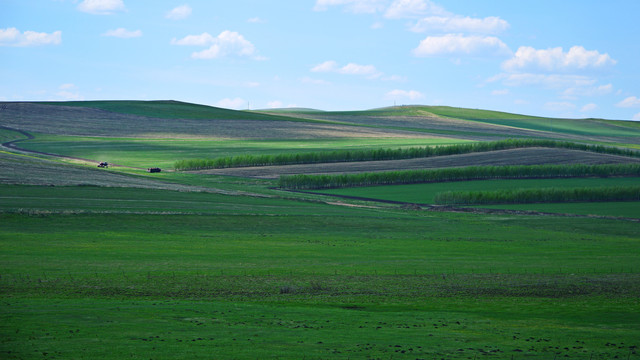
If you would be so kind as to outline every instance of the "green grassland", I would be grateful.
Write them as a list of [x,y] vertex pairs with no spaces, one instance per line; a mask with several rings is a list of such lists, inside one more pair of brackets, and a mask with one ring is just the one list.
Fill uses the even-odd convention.
[[71,136],[37,134],[36,139],[20,143],[21,147],[31,150],[102,161],[106,160],[121,165],[140,167],[158,166],[171,169],[176,161],[191,158],[210,158],[257,154],[281,154],[286,153],[317,152],[327,149],[345,150],[350,149],[376,149],[380,148],[454,144],[466,142],[464,140],[440,138],[349,138],[306,139],[302,140],[289,139],[275,140],[240,140],[218,139],[143,139]]
[[[118,168],[98,169],[91,163],[7,149],[0,150],[0,358],[5,359],[430,359],[615,359],[640,360],[640,243],[637,202],[569,204],[504,205],[499,209],[534,209],[552,213],[595,214],[637,219],[507,213],[465,213],[433,211],[374,201],[339,199],[323,194],[292,193],[275,188],[277,181],[177,172],[149,174],[139,169]],[[16,143],[20,148],[144,168],[151,166],[168,167],[183,158],[403,147],[461,143],[467,139],[425,138],[423,132],[392,137],[364,135],[319,136],[327,128],[295,127],[288,134],[312,131],[302,137],[260,138],[261,128],[245,126],[225,139],[199,134],[196,125],[176,128],[189,119],[212,120],[221,119],[315,126],[319,121],[296,118],[299,113],[322,114],[322,124],[349,122],[352,116],[377,117],[376,132],[394,123],[384,117],[414,116],[426,121],[435,116],[465,118],[471,131],[478,121],[520,121],[519,126],[547,126],[549,119],[463,109],[428,107],[378,109],[360,113],[335,113],[295,109],[277,116],[250,112],[239,112],[177,102],[97,102],[41,103],[29,114],[29,104],[10,105],[0,116],[0,125],[30,132],[35,138]],[[608,178],[477,181],[346,189],[344,194],[409,202],[430,203],[435,193],[457,186],[463,189],[527,187],[624,186],[637,184],[637,178]],[[578,120],[562,131],[555,121],[549,138],[590,133],[588,142],[609,145],[632,143],[637,127],[601,120]],[[54,122],[73,115],[73,107],[92,119],[77,137],[66,134],[47,118],[46,108],[64,106]],[[162,125],[163,138],[144,137],[157,118],[165,119]],[[0,142],[25,139],[24,134],[0,128]],[[129,136],[113,129],[130,122],[139,128]],[[72,129],[82,119],[70,119],[64,129]],[[7,114],[21,115],[19,121],[6,118]],[[116,113],[115,124],[103,122]],[[349,130],[369,126],[361,121]]]
[[[376,199],[422,204],[434,204],[436,194],[448,191],[474,191],[497,190],[532,189],[543,188],[568,188],[587,187],[592,188],[618,186],[632,186],[640,183],[640,178],[634,177],[617,177],[613,178],[527,179],[495,180],[463,181],[404,185],[379,186],[324,190],[316,191],[322,193]],[[640,218],[640,203],[636,202],[628,203],[610,203],[606,204],[598,203],[583,209],[585,204],[555,204],[553,212],[586,214]],[[519,206],[505,205],[484,205],[480,207],[545,211],[550,204],[528,204]]]
[[[5,358],[123,358],[192,358],[214,353],[224,358],[284,357],[331,358],[370,357],[467,359],[476,356],[500,359],[525,354],[533,358],[594,356],[600,359],[633,354],[638,338],[637,270],[638,254],[628,249],[637,245],[636,224],[603,220],[505,216],[494,217],[460,214],[429,214],[392,210],[360,209],[327,215],[323,204],[298,213],[274,215],[279,211],[258,207],[253,215],[209,215],[5,213],[2,217],[2,311],[3,353]],[[79,202],[76,211],[93,209]]]

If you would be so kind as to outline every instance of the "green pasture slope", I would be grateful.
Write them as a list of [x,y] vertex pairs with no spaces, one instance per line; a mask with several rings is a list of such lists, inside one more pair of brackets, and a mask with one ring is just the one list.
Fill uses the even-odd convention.
[[425,110],[439,116],[483,122],[492,124],[510,126],[525,129],[555,132],[560,133],[583,135],[617,136],[628,137],[635,137],[640,136],[640,126],[631,121],[619,121],[613,122],[600,119],[554,119],[492,111],[475,109],[468,109],[440,106],[433,106],[431,107],[425,107]]
[[[206,357],[227,358],[387,358],[408,359],[539,358],[635,358],[639,335],[638,259],[637,223],[604,220],[511,216],[488,216],[407,211],[396,208],[353,208],[314,203],[208,194],[198,198],[192,193],[89,187],[74,188],[2,186],[2,197],[25,197],[23,209],[3,203],[0,226],[2,307],[0,328],[2,358],[156,358],[160,359]],[[117,201],[147,203],[132,209],[113,205]],[[69,199],[58,207],[48,205],[61,196]]]
[[[0,359],[266,359],[613,359],[640,360],[640,249],[639,222],[631,220],[579,217],[432,212],[376,202],[359,201],[273,190],[274,181],[169,172],[146,174],[140,170],[85,167],[34,154],[18,156],[4,150],[0,155]],[[424,145],[425,139],[400,138],[239,140],[209,143],[195,139],[138,139],[74,137],[35,133],[36,138],[18,144],[41,151],[116,162],[143,167],[209,153],[225,155],[334,150],[354,146],[364,148]],[[213,116],[210,108],[170,102],[83,102],[64,105],[88,106],[152,117]],[[24,138],[13,131],[0,130],[2,142]],[[592,179],[599,186],[632,179]],[[622,136],[612,140],[596,137],[597,141],[625,143]],[[425,198],[434,189],[419,188],[409,192],[424,192]],[[513,186],[510,179],[499,186]]]
[[158,166],[164,168],[173,168],[176,161],[187,159],[212,158],[258,154],[286,154],[319,152],[328,149],[377,149],[381,148],[455,144],[465,142],[461,140],[442,138],[425,139],[413,138],[357,138],[301,139],[230,140],[226,139],[141,139],[69,136],[42,134],[36,134],[36,139],[20,143],[21,147],[26,149],[75,157],[81,157],[98,161],[106,159],[115,164],[138,167]]

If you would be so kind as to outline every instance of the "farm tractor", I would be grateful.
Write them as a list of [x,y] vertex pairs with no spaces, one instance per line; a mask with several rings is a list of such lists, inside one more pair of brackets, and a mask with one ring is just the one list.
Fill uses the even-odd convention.
[[110,165],[106,162],[100,162],[97,166],[97,167],[102,168],[108,168],[109,166]]

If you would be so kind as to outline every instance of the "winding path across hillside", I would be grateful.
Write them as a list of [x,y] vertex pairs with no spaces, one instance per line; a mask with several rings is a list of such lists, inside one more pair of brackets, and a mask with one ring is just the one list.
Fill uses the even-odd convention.
[[[21,142],[31,140],[36,138],[33,135],[25,131],[4,126],[0,126],[0,129],[12,131],[17,132],[25,136],[27,139],[18,139],[2,143],[1,145],[4,147],[22,152],[24,152],[61,158],[82,161],[86,162],[95,163],[96,161],[94,160],[76,157],[68,156],[57,154],[38,151],[26,149],[18,146],[17,144]],[[114,164],[110,164],[110,166],[114,166],[133,169],[143,169],[143,168]]]

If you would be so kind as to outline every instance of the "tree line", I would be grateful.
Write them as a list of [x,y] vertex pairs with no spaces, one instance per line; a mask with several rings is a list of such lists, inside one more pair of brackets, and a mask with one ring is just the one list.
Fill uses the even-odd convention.
[[280,188],[303,190],[386,185],[475,180],[498,179],[547,178],[572,177],[585,177],[594,176],[601,177],[624,176],[640,176],[640,164],[613,164],[591,165],[580,164],[566,165],[521,165],[499,166],[473,166],[469,167],[413,170],[327,175],[285,175],[280,177],[278,184]]
[[585,202],[624,201],[640,201],[640,186],[617,186],[615,187],[596,187],[562,188],[518,189],[507,189],[491,191],[449,191],[436,194],[434,202],[440,205],[472,205],[505,204],[546,203]]
[[375,149],[358,149],[297,153],[250,155],[252,154],[205,159],[188,159],[176,161],[173,166],[177,170],[196,170],[256,166],[281,165],[363,161],[396,160],[473,153],[519,148],[536,147],[561,148],[635,157],[640,157],[640,152],[634,150],[601,145],[593,145],[562,141],[538,139],[508,139],[497,141],[447,145],[401,148],[393,149],[389,148]]

